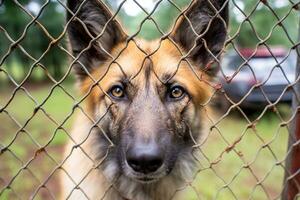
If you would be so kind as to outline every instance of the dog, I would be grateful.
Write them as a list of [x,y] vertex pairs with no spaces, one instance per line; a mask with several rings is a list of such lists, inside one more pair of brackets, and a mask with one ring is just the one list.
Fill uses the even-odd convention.
[[68,0],[67,31],[73,58],[71,65],[77,76],[79,89],[83,97],[77,110],[77,115],[70,139],[66,147],[62,167],[62,198],[75,199],[136,200],[151,200],[186,199],[180,196],[181,192],[194,177],[198,168],[199,146],[209,131],[207,127],[209,120],[207,116],[211,109],[210,102],[215,90],[213,83],[215,77],[210,69],[214,62],[219,59],[227,37],[228,5],[227,0],[195,0],[185,9],[182,15],[178,18],[169,34],[156,41],[149,42],[129,37],[107,7],[98,0]]

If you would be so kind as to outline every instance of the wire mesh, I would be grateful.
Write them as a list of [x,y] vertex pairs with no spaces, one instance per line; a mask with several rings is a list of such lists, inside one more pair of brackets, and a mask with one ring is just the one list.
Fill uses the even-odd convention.
[[[279,1],[252,0],[248,7],[246,2],[235,0],[198,0],[188,1],[162,0],[144,2],[136,0],[109,1],[91,0],[61,1],[5,0],[0,2],[0,106],[0,199],[198,199],[296,199],[300,196],[299,167],[291,170],[288,162],[298,160],[295,152],[299,146],[299,138],[296,133],[299,96],[297,86],[299,77],[296,71],[296,61],[299,57],[298,47],[299,3],[291,0]],[[140,176],[128,172],[129,166],[124,164],[128,146],[138,143],[133,139],[143,134],[149,140],[151,134],[160,136],[155,142],[164,148],[173,145],[168,155],[176,160],[156,181],[132,180]],[[130,23],[123,18],[134,20],[137,15],[130,18],[125,14],[139,10],[139,20],[128,35],[116,21],[121,20],[125,25]],[[50,21],[55,21],[52,6],[58,14],[65,13],[66,20],[53,31]],[[117,72],[132,89],[128,91],[120,86],[107,90],[114,83]],[[156,32],[156,43],[138,39],[147,36],[149,23],[154,27],[151,31]],[[174,84],[174,77],[189,81],[185,88]],[[181,92],[187,94],[175,100],[161,97],[170,93],[174,96]],[[145,110],[156,112],[154,119],[142,114]],[[169,15],[172,19],[169,26],[163,26],[163,19]],[[147,90],[156,92],[143,99],[141,94]],[[172,140],[161,142],[165,136],[160,134],[172,135]],[[290,101],[293,96],[294,108],[281,102]],[[275,41],[282,38],[285,43],[280,48]],[[262,24],[268,16],[272,18],[271,24]],[[42,37],[41,43],[37,43],[36,30]],[[226,18],[226,7],[229,6],[229,24]],[[122,98],[125,91],[132,96],[127,99]],[[247,49],[242,43],[253,42]],[[179,129],[175,117],[183,124]],[[169,10],[160,10],[166,7],[173,10],[176,16]],[[195,130],[201,130],[201,134],[195,134]],[[292,186],[295,194],[289,194]],[[181,111],[175,110],[186,104]],[[107,66],[100,72],[101,65]],[[193,90],[199,91],[195,97]],[[156,94],[158,101],[152,100]],[[227,40],[222,42],[224,34]],[[57,62],[61,59],[69,62]],[[182,73],[182,68],[189,72]]]

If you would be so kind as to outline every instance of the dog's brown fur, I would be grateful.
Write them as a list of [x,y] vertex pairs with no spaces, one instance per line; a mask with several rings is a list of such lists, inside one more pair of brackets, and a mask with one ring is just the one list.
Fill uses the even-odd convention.
[[[80,79],[79,86],[82,94],[86,94],[84,109],[90,117],[80,111],[78,115],[72,133],[72,140],[68,144],[65,151],[66,161],[62,168],[66,171],[62,177],[63,195],[72,199],[102,199],[113,200],[130,199],[145,200],[149,199],[162,200],[179,197],[179,189],[185,185],[187,181],[192,179],[197,167],[193,153],[185,150],[178,150],[176,160],[170,174],[166,174],[154,183],[140,183],[128,177],[126,170],[122,171],[111,153],[122,136],[115,136],[122,134],[125,129],[132,128],[141,135],[137,137],[151,138],[156,126],[161,127],[160,123],[151,114],[151,109],[162,104],[156,102],[165,92],[166,83],[170,80],[179,84],[186,90],[187,96],[176,102],[168,103],[168,117],[161,113],[161,120],[167,118],[173,122],[173,131],[184,134],[189,130],[187,142],[191,151],[194,143],[200,144],[209,131],[205,129],[207,121],[207,113],[210,109],[207,103],[213,95],[214,89],[210,83],[213,77],[204,70],[212,59],[209,52],[204,49],[203,45],[208,46],[214,55],[218,56],[225,40],[227,11],[223,0],[214,0],[213,3],[218,9],[223,8],[220,15],[225,21],[221,20],[210,24],[217,26],[217,30],[213,29],[206,30],[210,34],[216,34],[215,39],[221,41],[213,41],[212,35],[204,37],[207,43],[194,42],[196,51],[190,50],[193,46],[190,40],[197,38],[189,33],[190,29],[186,24],[186,19],[182,16],[171,35],[172,41],[167,39],[160,41],[148,42],[140,40],[126,42],[124,34],[118,24],[107,25],[107,29],[112,28],[116,34],[113,41],[107,42],[110,37],[104,33],[103,38],[107,40],[98,39],[104,49],[109,52],[110,56],[105,56],[101,48],[90,46],[87,54],[82,55],[75,67]],[[112,85],[124,78],[130,82],[131,90],[127,94],[133,98],[143,98],[142,101],[134,100],[138,105],[134,108],[122,109],[122,105],[115,102],[108,93]],[[195,30],[199,34],[205,31],[205,27],[210,19],[206,19],[208,14],[215,13],[203,0],[197,0],[186,13],[193,25],[197,22]],[[89,44],[87,42],[84,47],[74,41],[84,31],[77,29],[79,25],[74,22],[69,33],[73,50],[75,56]],[[99,35],[99,30],[93,27],[95,22],[89,22],[87,15],[78,13],[79,17],[84,23],[88,24],[87,28],[95,34]],[[147,102],[147,98],[143,97],[145,90],[152,95],[161,96],[155,100]],[[136,120],[140,112],[145,112],[139,109],[140,104],[147,114],[141,115],[145,120]],[[90,75],[82,75],[87,72],[78,71],[83,65],[87,67]],[[86,0],[90,2],[89,10],[95,5],[102,6],[94,0]],[[100,16],[109,17],[106,7],[101,7],[101,11],[105,13]],[[183,55],[190,51],[190,56],[187,60],[182,60]],[[127,127],[124,123],[132,124],[131,119],[139,122]],[[182,127],[181,121],[188,123],[187,127]],[[70,6],[75,13],[76,8],[70,2]],[[202,10],[196,16],[195,9]],[[183,41],[185,37],[191,37],[187,40]],[[91,56],[98,56],[98,60]],[[90,15],[96,15],[92,11]]]

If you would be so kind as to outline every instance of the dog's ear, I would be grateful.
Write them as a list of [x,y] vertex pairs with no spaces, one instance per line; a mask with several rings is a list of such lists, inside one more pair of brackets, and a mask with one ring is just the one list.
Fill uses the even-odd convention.
[[195,61],[197,65],[203,66],[207,65],[209,62],[213,61],[213,56],[218,56],[222,49],[225,41],[227,33],[228,13],[228,4],[227,0],[195,0],[190,7],[186,10],[184,14],[178,21],[173,32],[171,34],[172,39],[184,49],[185,53],[189,52],[188,57]]
[[[91,71],[109,58],[109,54],[114,46],[126,40],[127,36],[118,22],[113,18],[111,13],[107,7],[99,0],[68,0],[67,5],[70,10],[76,15],[74,16],[69,11],[67,14],[67,22],[69,22],[67,29],[68,34],[73,55],[76,57],[80,54],[79,60],[84,66],[76,62],[74,68],[77,74],[82,80],[87,74],[87,70],[90,74]],[[95,40],[92,38],[98,38]],[[90,45],[90,48],[86,48]]]

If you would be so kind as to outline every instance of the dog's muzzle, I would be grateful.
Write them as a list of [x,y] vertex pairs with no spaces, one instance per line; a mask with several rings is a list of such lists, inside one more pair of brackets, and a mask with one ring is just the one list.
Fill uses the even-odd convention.
[[135,172],[147,175],[155,172],[163,165],[164,159],[164,155],[162,150],[158,145],[154,144],[135,144],[135,145],[129,148],[126,154],[126,160],[131,169]]

